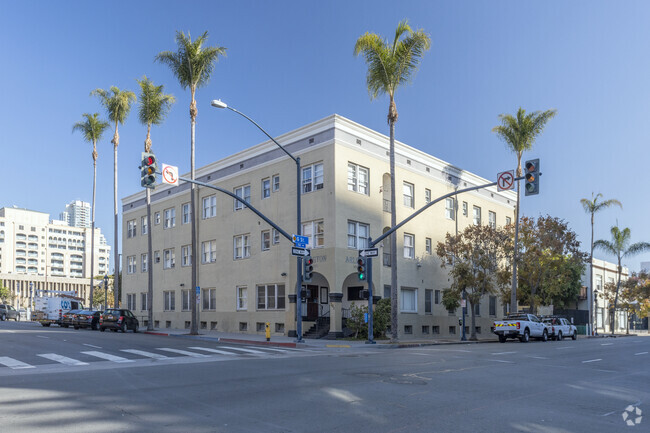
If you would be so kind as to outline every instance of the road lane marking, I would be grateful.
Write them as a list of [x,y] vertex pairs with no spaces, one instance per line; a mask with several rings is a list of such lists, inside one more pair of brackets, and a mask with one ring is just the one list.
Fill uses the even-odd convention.
[[514,351],[510,351],[508,352],[504,352],[490,353],[493,355],[500,355],[509,354],[518,353]]
[[602,361],[602,359],[594,359],[590,360],[582,361],[582,363],[588,363]]
[[648,352],[640,352],[638,353],[633,354],[635,355],[635,356],[648,354]]
[[103,347],[93,345],[91,344],[84,343],[83,345],[94,348],[100,349]]
[[536,356],[527,356],[527,357],[536,359],[540,359],[545,360],[550,359],[546,357]]
[[88,351],[84,352],[81,352],[81,353],[114,362],[121,363],[129,362],[133,362],[135,361],[129,359],[113,355],[106,353],[95,351]]
[[76,366],[89,365],[88,363],[77,360],[60,355],[52,353],[48,353],[46,354],[38,354],[37,356],[45,358],[63,364]]
[[229,355],[233,356],[237,354],[234,353],[220,350],[210,348],[198,347],[189,347],[189,349],[206,351],[212,353],[220,354],[225,355]]
[[43,338],[47,339],[50,337],[45,336],[37,335],[38,338]]
[[575,347],[569,346],[564,346],[566,347],[561,347],[555,349],[557,350],[568,349],[572,349]]
[[602,343],[601,346],[606,346],[613,345],[613,343]]
[[17,369],[34,368],[34,366],[27,364],[9,357],[0,357],[0,364],[1,364],[13,369]]
[[[263,350],[266,351],[270,351],[284,353],[288,353],[288,351],[284,349],[280,349],[267,347],[264,347]],[[247,347],[251,348],[250,346]]]
[[230,349],[244,352],[248,353],[259,354],[263,354],[266,353],[258,350],[248,349],[238,347],[220,346],[226,349]]
[[170,358],[168,357],[160,354],[143,351],[135,349],[122,349],[121,351],[129,353],[146,357],[159,360],[168,359]]
[[499,360],[493,359],[492,359],[488,360],[488,361],[504,363],[508,363],[512,364],[515,362],[511,361]]
[[211,355],[207,355],[183,350],[170,348],[157,348],[157,350],[167,351],[168,352],[175,353],[187,356],[199,358],[209,357]]

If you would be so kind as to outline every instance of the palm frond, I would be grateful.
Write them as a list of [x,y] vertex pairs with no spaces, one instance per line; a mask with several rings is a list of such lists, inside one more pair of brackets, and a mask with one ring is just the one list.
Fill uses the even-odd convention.
[[630,256],[639,254],[648,251],[650,251],[650,243],[646,242],[638,242],[629,246],[629,247],[622,256]]
[[106,129],[110,126],[108,122],[104,121],[99,118],[99,113],[90,114],[88,113],[83,113],[82,116],[86,120],[77,122],[73,125],[72,132],[80,132],[86,142],[93,143],[101,140],[101,138]]
[[102,89],[97,89],[91,92],[91,96],[98,96],[102,104],[105,108],[108,114],[109,120],[114,123],[116,122],[122,124],[124,123],[130,112],[131,106],[137,99],[134,92],[126,90],[122,90],[115,86],[111,86],[109,91]]
[[147,125],[151,124],[156,125],[161,124],[175,101],[174,95],[164,94],[164,85],[156,86],[148,77],[144,76],[141,80],[136,80],[140,86],[141,90],[139,101],[139,119],[142,124]]
[[594,249],[599,249],[607,253],[612,255],[617,256],[618,251],[616,247],[612,242],[605,240],[598,240],[594,242]]

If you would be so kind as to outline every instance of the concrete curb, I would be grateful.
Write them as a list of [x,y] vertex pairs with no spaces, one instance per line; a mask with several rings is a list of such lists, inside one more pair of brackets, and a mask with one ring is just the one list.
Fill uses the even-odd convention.
[[287,342],[270,342],[253,340],[237,339],[224,338],[201,335],[177,334],[154,331],[142,331],[143,334],[162,336],[178,338],[186,338],[196,340],[217,342],[238,344],[261,345],[282,347],[295,348],[297,343]]

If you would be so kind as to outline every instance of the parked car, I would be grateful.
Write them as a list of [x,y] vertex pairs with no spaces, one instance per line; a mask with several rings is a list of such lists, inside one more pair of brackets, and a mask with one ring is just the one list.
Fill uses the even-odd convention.
[[0,320],[3,321],[11,319],[18,321],[20,320],[20,315],[19,315],[17,310],[12,306],[7,304],[0,304]]
[[106,329],[110,329],[115,332],[119,330],[125,332],[131,329],[134,333],[138,332],[139,324],[137,319],[129,309],[108,309],[101,314],[99,324],[99,328],[103,333]]
[[560,341],[565,337],[570,337],[574,340],[578,339],[577,338],[577,328],[572,324],[565,318],[556,316],[543,316],[542,320],[547,326],[549,333],[549,338]]
[[548,332],[547,325],[541,321],[538,317],[532,314],[520,313],[511,313],[503,320],[499,321],[495,321],[492,328],[492,332],[497,335],[501,343],[505,343],[508,338],[517,338],[522,342],[528,342],[530,338],[538,338],[546,342],[548,338]]
[[60,325],[62,327],[67,328],[74,325],[75,315],[81,311],[84,311],[80,309],[72,309],[62,314]]
[[73,325],[74,329],[85,328],[89,328],[92,330],[99,330],[99,323],[101,316],[101,311],[94,311],[82,310],[75,314],[73,321]]

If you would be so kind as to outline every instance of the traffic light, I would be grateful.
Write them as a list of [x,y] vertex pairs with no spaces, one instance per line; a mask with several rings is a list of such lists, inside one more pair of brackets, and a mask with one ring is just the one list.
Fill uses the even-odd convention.
[[142,152],[141,175],[141,186],[147,188],[155,188],[156,180],[156,172],[158,169],[158,165],[157,160],[154,154],[146,152]]
[[366,268],[366,258],[362,256],[359,256],[357,262],[358,267],[357,265],[358,278],[360,281],[364,281],[367,279]]
[[370,299],[369,298],[369,290],[365,290],[365,289],[360,291],[360,295],[361,299],[366,300]]
[[311,282],[313,274],[313,258],[310,256],[312,255],[308,255],[303,258],[303,279],[301,279],[305,282]]
[[525,172],[524,176],[525,184],[525,194],[526,196],[539,194],[539,178],[540,172],[539,163],[539,159],[533,159],[525,162]]

